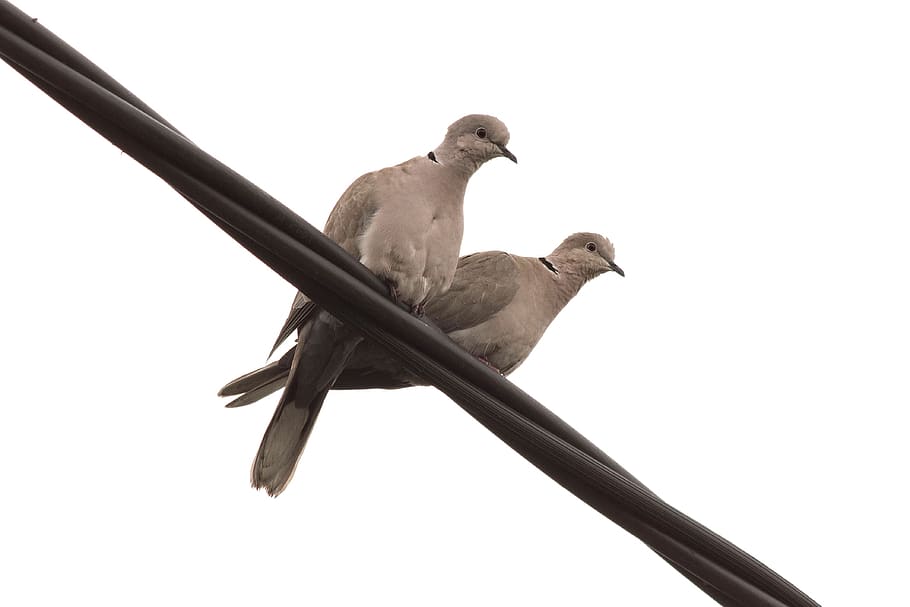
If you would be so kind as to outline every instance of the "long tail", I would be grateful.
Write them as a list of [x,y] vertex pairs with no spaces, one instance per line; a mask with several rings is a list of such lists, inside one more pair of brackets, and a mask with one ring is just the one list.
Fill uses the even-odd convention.
[[255,488],[265,488],[271,497],[280,494],[291,479],[300,456],[317,418],[327,392],[343,369],[362,337],[339,322],[327,312],[321,309],[302,331],[289,372],[289,379],[272,419],[264,435],[252,467],[251,482]]

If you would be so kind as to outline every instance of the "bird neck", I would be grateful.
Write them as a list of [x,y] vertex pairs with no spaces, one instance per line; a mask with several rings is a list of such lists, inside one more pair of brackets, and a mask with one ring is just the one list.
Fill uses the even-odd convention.
[[466,179],[470,178],[479,168],[484,162],[473,157],[464,149],[449,142],[443,142],[440,146],[428,154],[429,159],[461,175]]
[[574,264],[562,259],[555,253],[545,257],[538,258],[538,260],[547,273],[555,288],[557,312],[563,308],[579,291],[588,279]]

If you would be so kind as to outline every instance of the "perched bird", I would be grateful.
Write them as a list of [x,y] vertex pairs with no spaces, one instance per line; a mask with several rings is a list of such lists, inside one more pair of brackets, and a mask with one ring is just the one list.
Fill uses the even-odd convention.
[[[387,283],[392,297],[420,315],[426,303],[449,289],[454,276],[463,232],[463,200],[468,181],[475,171],[488,160],[502,156],[518,162],[506,147],[510,134],[504,124],[490,115],[468,115],[451,124],[441,145],[425,156],[418,156],[398,165],[365,174],[352,183],[335,204],[323,232]],[[290,480],[322,404],[324,396],[363,337],[308,300],[304,294],[298,293],[281,334],[286,336],[298,330],[298,344],[289,365],[289,379],[257,453],[251,471],[251,483],[274,496],[280,493]]]
[[[547,257],[522,257],[498,251],[471,254],[460,259],[451,288],[444,294],[431,300],[426,307],[426,315],[456,343],[505,375],[515,370],[527,357],[552,321],[587,281],[610,270],[624,277],[624,271],[614,262],[614,247],[609,240],[596,233],[576,233],[568,237]],[[368,340],[359,344],[334,384],[333,389],[398,388],[426,384],[412,373],[397,359],[391,356],[381,347]],[[279,360],[231,381],[219,391],[219,396],[242,395],[226,406],[233,407],[247,405],[285,386],[295,351],[293,347]]]

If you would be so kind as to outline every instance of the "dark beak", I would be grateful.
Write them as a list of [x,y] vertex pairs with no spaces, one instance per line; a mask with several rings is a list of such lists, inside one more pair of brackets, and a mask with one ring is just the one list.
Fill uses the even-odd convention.
[[515,155],[510,152],[504,145],[499,144],[495,144],[500,150],[503,156],[507,158],[516,163],[517,163],[517,159]]
[[621,267],[620,267],[612,261],[608,260],[607,259],[607,263],[611,269],[613,271],[623,277],[625,276],[625,274]]

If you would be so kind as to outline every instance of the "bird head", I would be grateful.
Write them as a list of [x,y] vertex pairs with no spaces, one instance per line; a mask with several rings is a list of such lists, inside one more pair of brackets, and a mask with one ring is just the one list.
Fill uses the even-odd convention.
[[571,269],[582,276],[587,280],[611,271],[623,276],[624,272],[614,261],[615,252],[612,242],[598,233],[580,232],[571,235],[565,239],[553,253],[550,257],[559,260],[560,269]]
[[451,164],[460,165],[471,172],[475,171],[486,161],[499,157],[505,157],[517,163],[516,157],[506,147],[511,136],[504,123],[492,116],[477,114],[472,114],[459,119],[449,127],[444,141],[434,153],[442,164]]

